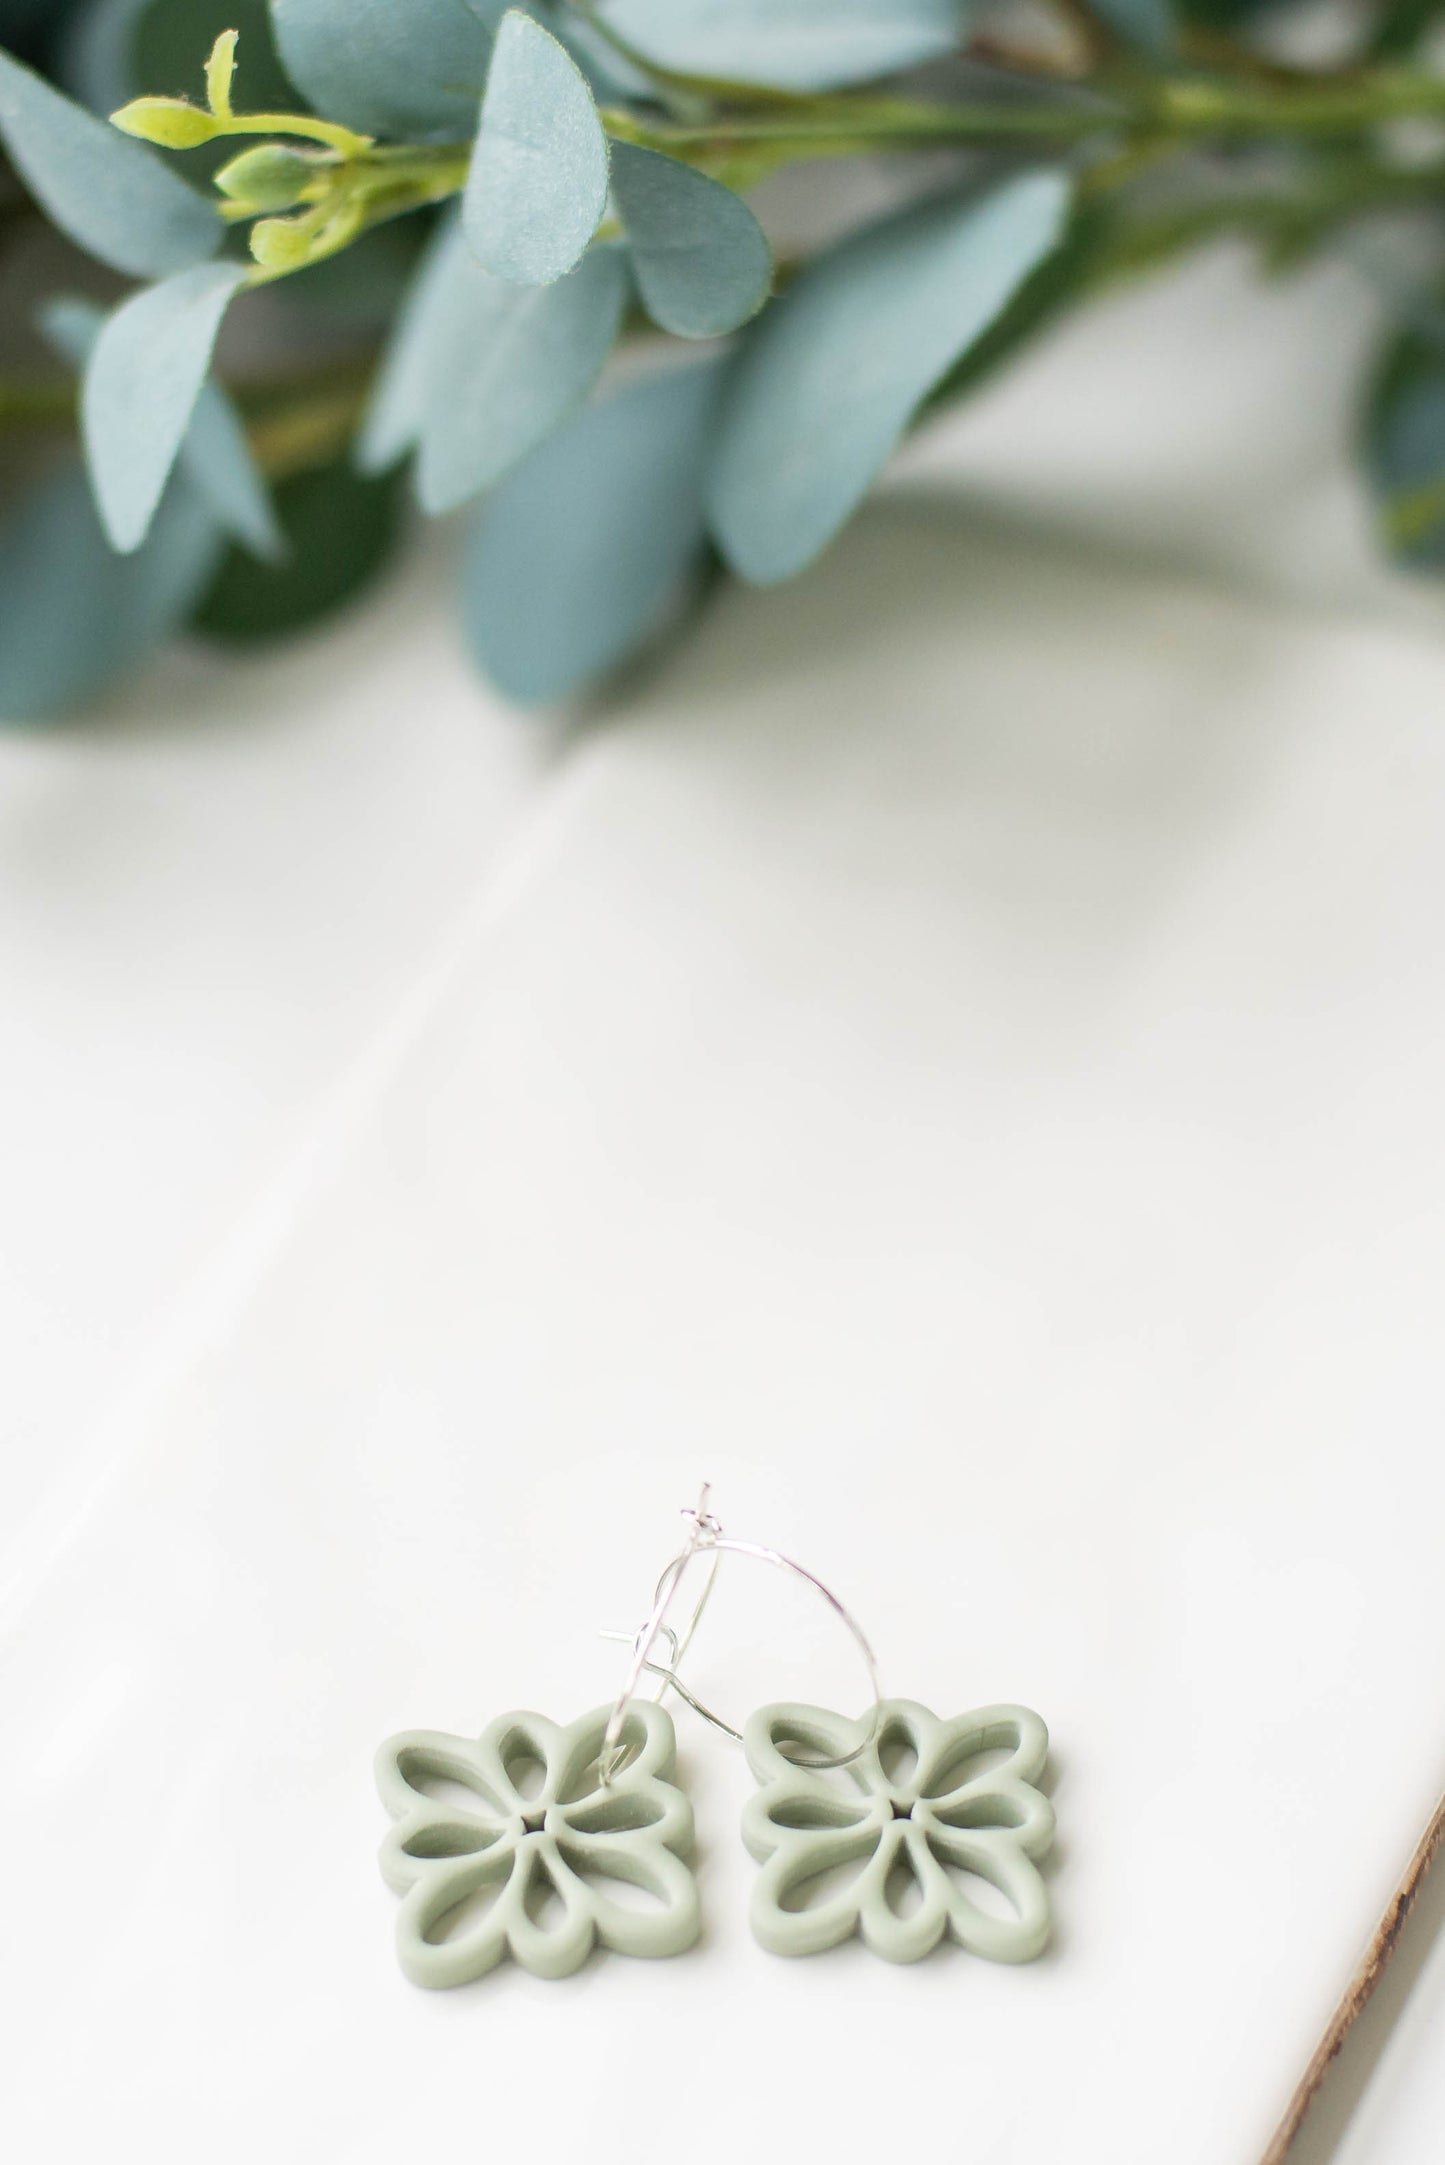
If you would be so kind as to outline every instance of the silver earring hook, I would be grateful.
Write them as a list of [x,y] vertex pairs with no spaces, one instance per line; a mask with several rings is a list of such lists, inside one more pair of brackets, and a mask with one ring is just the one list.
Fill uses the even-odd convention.
[[[709,1507],[710,1485],[704,1483],[697,1506],[682,1511],[689,1532],[683,1546],[659,1576],[649,1616],[634,1634],[606,1632],[603,1636],[631,1642],[632,1656],[622,1689],[608,1719],[599,1755],[599,1782],[605,1788],[619,1770],[622,1759],[621,1739],[628,1707],[638,1693],[644,1672],[660,1679],[654,1702],[660,1702],[671,1688],[708,1724],[739,1743],[743,1733],[697,1698],[678,1673],[713,1591],[723,1553],[747,1556],[794,1575],[820,1594],[854,1639],[863,1659],[872,1698],[868,1724],[858,1743],[842,1755],[830,1756],[795,1744],[789,1755],[798,1765],[820,1770],[844,1767],[858,1758],[877,1738],[883,1692],[876,1659],[862,1626],[832,1590],[810,1570],[774,1548],[729,1538]],[[679,1635],[667,1622],[668,1611],[692,1560],[705,1552],[711,1558],[703,1584],[686,1626]],[[661,1663],[652,1657],[660,1639],[667,1640],[670,1659]]]

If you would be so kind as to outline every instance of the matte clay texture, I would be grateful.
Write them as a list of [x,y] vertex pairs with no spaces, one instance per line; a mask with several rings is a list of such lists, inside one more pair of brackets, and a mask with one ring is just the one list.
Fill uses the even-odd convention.
[[[996,1961],[1025,1962],[1042,1952],[1050,1932],[1049,1898],[1038,1864],[1053,1842],[1053,1807],[1036,1786],[1047,1755],[1048,1731],[1039,1716],[1020,1706],[992,1706],[944,1721],[913,1701],[881,1701],[874,1737],[848,1766],[814,1770],[794,1763],[784,1746],[839,1758],[855,1746],[862,1724],[825,1710],[796,1704],[770,1704],[751,1716],[743,1736],[749,1765],[762,1786],[744,1809],[743,1833],[747,1848],[764,1865],[753,1892],[750,1921],[757,1940],[773,1954],[819,1953],[858,1932],[873,1951],[894,1962],[912,1962],[929,1953],[947,1932],[968,1951]],[[1012,1915],[978,1905],[969,1885],[982,1879],[1003,1895]]]
[[[684,1859],[693,1844],[690,1800],[669,1780],[675,1757],[674,1725],[662,1709],[642,1702],[629,1709],[621,1744],[634,1755],[604,1790],[599,1784],[597,1761],[610,1708],[602,1708],[564,1727],[536,1714],[515,1711],[492,1722],[477,1741],[421,1728],[394,1736],[381,1747],[375,1767],[381,1796],[395,1822],[381,1846],[382,1876],[404,1897],[397,1921],[397,1950],[403,1972],[417,1984],[440,1987],[469,1983],[492,1969],[507,1952],[539,1977],[558,1978],[578,1970],[595,1943],[639,1957],[680,1954],[694,1943],[700,1922],[695,1881]],[[617,1882],[644,1890],[646,1907],[617,1899]]]

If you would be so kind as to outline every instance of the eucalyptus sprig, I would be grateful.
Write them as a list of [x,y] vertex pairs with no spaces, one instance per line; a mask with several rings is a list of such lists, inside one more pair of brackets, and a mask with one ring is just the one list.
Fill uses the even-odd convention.
[[[248,242],[259,269],[252,282],[301,270],[352,243],[370,226],[455,194],[465,181],[471,153],[465,144],[442,150],[378,145],[369,135],[303,112],[236,113],[231,99],[239,35],[233,28],[218,36],[205,66],[205,106],[178,97],[144,96],[130,101],[111,116],[116,128],[167,150],[185,150],[239,135],[274,139],[233,157],[213,175],[223,217],[232,222],[253,221]],[[301,150],[297,142],[321,147]]]
[[[752,582],[784,580],[812,561],[847,521],[904,434],[1093,294],[1225,233],[1243,236],[1274,271],[1334,246],[1366,220],[1409,218],[1425,246],[1367,405],[1366,463],[1387,547],[1418,567],[1445,562],[1445,314],[1434,288],[1445,224],[1445,78],[1425,55],[1438,0],[1373,0],[1335,63],[1307,71],[1269,46],[1270,11],[1249,0],[1054,0],[1053,22],[1018,30],[960,0],[286,0],[69,0],[63,37],[24,56],[0,49],[0,132],[17,180],[10,213],[40,212],[67,241],[136,285],[108,308],[57,293],[37,327],[62,368],[0,379],[0,439],[48,468],[0,522],[0,713],[21,718],[70,705],[186,623],[228,637],[273,636],[316,618],[372,575],[396,538],[399,472],[429,514],[477,503],[461,570],[463,622],[482,665],[518,699],[560,699],[595,683],[682,614],[720,564]],[[803,259],[777,264],[748,193],[785,166],[885,154],[899,204]],[[256,310],[248,345],[275,355],[260,373],[216,367],[217,339],[232,307]],[[603,381],[620,340],[657,353],[619,389]],[[31,0],[0,0],[0,35],[23,19],[37,36]],[[344,328],[317,339],[317,312],[350,294]],[[77,420],[88,488],[65,445]],[[0,283],[8,202],[0,192]]]

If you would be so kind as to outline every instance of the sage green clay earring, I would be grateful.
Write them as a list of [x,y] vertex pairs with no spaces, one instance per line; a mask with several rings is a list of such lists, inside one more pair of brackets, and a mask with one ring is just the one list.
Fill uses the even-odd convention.
[[[604,1764],[646,1668],[713,1726],[741,1742],[760,1788],[744,1810],[743,1840],[762,1866],[750,1906],[754,1936],[779,1956],[817,1953],[858,1933],[872,1951],[898,1963],[918,1960],[949,1935],[965,1949],[989,1960],[1020,1963],[1040,1955],[1051,1932],[1048,1890],[1038,1867],[1055,1835],[1054,1809],[1037,1786],[1047,1755],[1048,1733],[1040,1717],[1024,1707],[998,1704],[943,1721],[918,1703],[883,1697],[874,1652],[856,1619],[814,1574],[774,1549],[728,1539],[710,1511],[706,1487],[697,1510],[685,1512],[689,1538],[658,1581],[652,1613],[635,1637],[633,1666],[604,1738]],[[857,1721],[810,1705],[765,1705],[738,1731],[704,1704],[676,1673],[706,1605],[724,1552],[755,1557],[804,1581],[824,1598],[855,1639],[867,1670],[872,1705]],[[665,1623],[669,1605],[693,1557],[708,1552],[711,1564],[686,1629],[679,1636]],[[668,1661],[653,1658],[659,1638],[668,1641]],[[980,1903],[983,1884],[999,1900]]]
[[[874,1953],[907,1963],[929,1953],[947,1933],[972,1953],[1002,1962],[1027,1962],[1043,1951],[1050,1929],[1048,1894],[1037,1864],[1052,1844],[1055,1822],[1051,1804],[1035,1785],[1046,1758],[1047,1730],[1037,1715],[1021,1707],[995,1706],[944,1721],[914,1702],[889,1699],[862,1723],[799,1704],[765,1706],[749,1719],[743,1737],[750,1768],[762,1786],[744,1809],[742,1836],[762,1866],[750,1906],[753,1932],[763,1946],[780,1955],[814,1954],[858,1933]],[[1003,1898],[1008,1914],[982,1907],[969,1889],[985,1881]],[[823,1892],[834,1874],[847,1874],[839,1891]],[[801,1747],[815,1757],[805,1764],[792,1755]]]
[[[449,1986],[470,1982],[492,1969],[507,1953],[538,1976],[558,1979],[578,1969],[595,1943],[637,1957],[680,1954],[696,1941],[700,1923],[696,1884],[687,1863],[694,1829],[690,1802],[672,1780],[675,1746],[672,1719],[656,1704],[634,1703],[604,1751],[610,1711],[604,1707],[565,1727],[524,1711],[499,1717],[476,1740],[423,1729],[404,1732],[383,1744],[376,1763],[378,1787],[394,1822],[381,1848],[382,1876],[403,1897],[395,1931],[400,1967],[418,1985]],[[646,1907],[632,1906],[608,1889],[629,1882],[653,1898]]]

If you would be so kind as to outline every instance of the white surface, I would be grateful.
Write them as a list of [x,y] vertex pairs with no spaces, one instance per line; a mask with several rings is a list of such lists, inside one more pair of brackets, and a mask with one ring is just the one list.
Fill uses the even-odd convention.
[[304,1147],[310,1111],[412,986],[417,959],[474,888],[545,770],[551,735],[491,706],[453,646],[437,638],[435,588],[447,575],[434,548],[423,550],[363,621],[351,620],[322,640],[247,660],[173,652],[105,712],[63,727],[0,734],[0,1053],[10,1143],[0,1160],[0,1323],[10,1447],[0,1468],[0,1526],[12,1535],[55,1491],[90,1428],[104,1425],[169,1346],[212,1249],[288,1154]]
[[[264,1114],[164,1158],[164,1114],[149,1131],[165,1225],[125,1283],[133,1171],[63,1182],[66,1139],[105,1096],[71,1050],[103,972],[118,976],[102,1076],[130,1043],[132,972],[90,874],[56,896],[53,852],[27,875],[35,957],[70,927],[76,1017],[17,1106],[54,1174],[3,1237],[51,1242],[30,1403],[54,1411],[51,1473],[25,1463],[0,1711],[22,1779],[5,1797],[19,1874],[3,1943],[11,2117],[36,2156],[374,2161],[440,2144],[622,2159],[663,2131],[701,2161],[943,2142],[991,2165],[1249,2165],[1442,1779],[1445,1621],[1438,1608],[1441,1030],[1445,646],[1414,603],[1373,604],[1352,502],[1318,447],[1271,469],[1267,407],[1244,404],[1250,534],[1333,501],[1341,539],[1289,605],[1230,594],[1223,540],[1165,580],[927,500],[879,508],[799,587],[727,599],[687,658],[541,788],[488,873],[464,862],[468,821],[500,802],[474,700],[429,679],[437,766],[386,740],[380,639],[332,687],[326,758],[310,771],[290,739],[245,770],[285,831],[325,851],[248,966],[284,1010],[254,1086]],[[1051,1720],[1061,1832],[1058,1949],[1022,1972],[948,1959],[896,1973],[858,1951],[787,1966],[751,1947],[736,1819],[747,1775],[721,1744],[683,1728],[702,1841],[708,1944],[671,1965],[597,1961],[564,1986],[505,1972],[459,1995],[421,1996],[394,1974],[366,1761],[399,1724],[470,1725],[513,1703],[567,1716],[607,1696],[617,1664],[594,1627],[633,1621],[701,1471],[735,1530],[791,1546],[837,1581],[875,1634],[889,1687],[941,1706],[1018,1695]],[[180,1107],[195,1057],[225,1065],[244,1033],[195,1021],[186,956],[241,888],[235,858],[200,848],[174,877],[176,932],[136,870],[118,888],[151,934],[154,1072]],[[857,1689],[824,1619],[735,1580],[698,1666],[729,1702]],[[356,696],[378,717],[346,849],[323,820]],[[1424,2165],[1428,2078],[1402,2042],[1402,2107],[1372,2162]],[[1066,350],[1040,363],[1017,473],[1033,512]],[[97,731],[61,745],[63,800],[135,771]],[[1004,459],[1013,391],[950,438],[956,472]],[[308,942],[341,874],[369,907],[321,969]],[[196,766],[195,833],[235,837],[227,769]],[[1238,290],[1210,265],[1176,299],[1184,345]],[[300,1028],[336,965],[359,994],[324,1045]],[[1311,347],[1323,301],[1309,288],[1273,334]],[[160,1347],[137,1391],[117,1347],[132,1326]],[[48,1030],[50,983],[38,964],[18,1019]],[[1228,527],[1201,456],[1198,537]],[[364,878],[381,835],[399,852],[383,893]],[[404,907],[387,971],[367,959]]]

